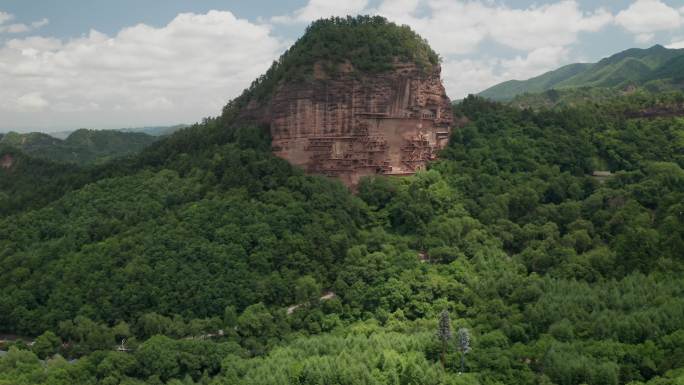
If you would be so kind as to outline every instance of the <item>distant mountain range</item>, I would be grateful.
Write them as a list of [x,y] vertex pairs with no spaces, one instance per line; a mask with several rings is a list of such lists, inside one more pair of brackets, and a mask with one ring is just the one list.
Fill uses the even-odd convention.
[[551,90],[568,90],[582,88],[604,88],[617,91],[631,90],[636,87],[655,92],[684,89],[684,49],[669,49],[659,45],[646,49],[629,49],[603,59],[596,63],[578,63],[570,64],[527,80],[512,80],[504,82],[482,91],[479,95],[496,101],[509,101],[518,95],[540,93]]
[[111,159],[137,153],[145,147],[156,141],[158,137],[139,132],[124,132],[116,130],[96,130],[80,129],[70,133],[65,139],[60,139],[44,133],[20,133],[12,132],[0,135],[0,147],[9,147],[17,149],[30,156],[62,163],[72,163],[81,165],[101,163]]

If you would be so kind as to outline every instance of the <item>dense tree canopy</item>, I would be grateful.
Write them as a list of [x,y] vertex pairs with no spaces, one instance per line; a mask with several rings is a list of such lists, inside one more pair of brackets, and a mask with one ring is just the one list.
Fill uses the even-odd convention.
[[[0,360],[0,384],[286,384],[667,384],[684,382],[684,260],[684,120],[675,116],[640,118],[625,113],[649,102],[630,99],[551,110],[520,110],[470,96],[453,108],[470,123],[454,131],[449,146],[429,170],[402,179],[366,178],[353,196],[339,182],[306,175],[269,153],[268,137],[259,128],[228,125],[224,119],[211,119],[177,134],[116,165],[81,171],[82,183],[55,194],[49,202],[31,204],[0,219],[0,331],[31,336],[35,344],[14,343]],[[450,339],[438,339],[439,314],[448,312],[453,334]],[[469,348],[461,376],[463,353],[459,330],[469,330]],[[336,295],[319,299],[328,290]]]
[[96,163],[101,164],[113,159],[138,153],[159,138],[139,132],[126,132],[115,130],[99,130],[79,129],[69,134],[67,138],[62,140],[43,133],[34,133],[20,134],[13,131],[0,137],[0,146],[8,146],[16,148],[33,157],[50,160],[61,163],[73,163],[83,165]]

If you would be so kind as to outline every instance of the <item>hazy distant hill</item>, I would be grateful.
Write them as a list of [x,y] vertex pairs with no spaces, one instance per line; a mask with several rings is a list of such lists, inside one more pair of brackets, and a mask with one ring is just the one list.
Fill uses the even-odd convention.
[[[178,130],[189,126],[181,123],[177,125],[169,126],[154,126],[146,127],[124,128],[109,130],[110,131],[130,132],[137,133],[142,133],[147,134],[153,136],[160,136],[169,135]],[[50,132],[46,134],[56,138],[61,139],[66,139],[70,134],[74,132],[73,130],[69,131]]]
[[12,132],[3,135],[0,139],[0,145],[14,147],[33,157],[48,159],[57,162],[83,164],[101,163],[114,158],[133,154],[138,152],[158,139],[157,137],[142,133],[124,132],[112,130],[96,130],[80,129],[73,132],[64,140],[42,133],[29,133],[23,134]]
[[143,133],[154,136],[160,136],[169,135],[178,130],[189,126],[181,123],[177,125],[169,126],[155,126],[151,127],[129,128],[125,128],[119,129],[116,131],[126,132]]
[[501,83],[481,92],[479,95],[495,100],[503,101],[512,100],[515,96],[527,93],[538,93],[554,89],[563,90],[584,87],[598,87],[622,89],[634,86],[642,87],[650,91],[660,91],[684,89],[684,49],[667,49],[659,44],[647,49],[629,49],[603,59],[596,63],[579,63],[571,64],[524,81],[512,80]]

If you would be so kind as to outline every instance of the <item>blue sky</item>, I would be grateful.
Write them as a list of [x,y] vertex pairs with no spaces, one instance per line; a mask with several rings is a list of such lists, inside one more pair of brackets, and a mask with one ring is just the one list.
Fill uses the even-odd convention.
[[504,80],[529,78],[567,63],[593,61],[631,47],[649,47],[656,43],[672,47],[684,47],[684,0],[526,1],[460,0],[300,0],[296,1],[170,0],[0,0],[0,131],[52,131],[83,127],[110,128],[195,122],[206,116],[216,115],[229,99],[236,96],[299,36],[309,22],[319,17],[363,13],[381,14],[396,22],[409,25],[426,38],[443,59],[443,74],[448,94],[455,99],[474,93]]

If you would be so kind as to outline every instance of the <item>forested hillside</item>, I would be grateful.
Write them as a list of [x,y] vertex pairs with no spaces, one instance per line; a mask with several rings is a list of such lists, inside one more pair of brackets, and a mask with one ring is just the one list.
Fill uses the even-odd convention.
[[656,92],[680,90],[684,87],[684,71],[682,70],[684,62],[684,49],[668,49],[660,45],[656,45],[648,49],[630,49],[603,59],[596,63],[577,63],[568,65],[527,80],[510,80],[484,90],[479,95],[493,100],[508,101],[519,95],[540,93],[551,90],[571,90],[579,88],[589,88],[596,92],[609,92],[614,96],[630,88],[638,87],[651,92]]
[[42,207],[60,197],[66,192],[82,187],[86,183],[95,181],[112,174],[124,172],[131,160],[126,158],[138,153],[159,139],[148,134],[101,130],[103,131],[81,129],[73,132],[64,140],[41,133],[32,133],[22,134],[11,132],[0,136],[0,216],[21,211],[30,208]]
[[[0,323],[6,332],[41,336],[30,349],[17,344],[0,362],[0,379],[14,383],[255,383],[508,383],[604,384],[681,381],[684,358],[684,282],[682,276],[684,177],[684,122],[678,118],[626,119],[610,107],[596,106],[540,112],[523,111],[470,97],[454,108],[472,122],[455,133],[441,159],[428,171],[405,179],[366,179],[355,197],[337,182],[305,175],[268,153],[268,139],[255,128],[228,128],[220,118],[181,132],[147,150],[119,176],[99,180],[40,209],[17,213],[0,221],[2,260]],[[440,368],[441,344],[435,335],[439,313],[449,310],[454,337],[447,343],[446,370]],[[465,374],[459,376],[461,355],[456,335],[459,328],[469,329],[472,349],[465,355]],[[45,369],[38,360],[55,354],[80,358],[75,364],[53,357]],[[597,169],[614,172],[606,181],[587,176]],[[206,339],[184,339],[220,331],[224,335]],[[316,298],[327,289],[337,296],[322,302]],[[296,302],[305,304],[288,316],[285,307]],[[124,337],[131,352],[114,351]]]
[[15,148],[9,147],[0,147],[0,217],[29,208],[41,207],[62,196],[65,192],[81,186],[87,181],[84,171],[74,164],[62,164],[30,157]]
[[682,92],[650,92],[640,89],[621,94],[610,89],[586,87],[582,88],[559,90],[554,89],[540,93],[519,95],[506,104],[521,109],[545,109],[581,107],[592,104],[600,104],[605,108],[611,108],[615,114],[622,114],[628,117],[651,117],[684,116],[684,97]]
[[142,133],[123,132],[112,130],[93,130],[81,129],[73,132],[64,140],[42,133],[33,133],[23,134],[12,132],[6,134],[0,138],[0,148],[13,147],[20,150],[30,156],[62,163],[70,163],[82,165],[101,164],[113,159],[137,153],[145,147],[154,142],[158,138]]

